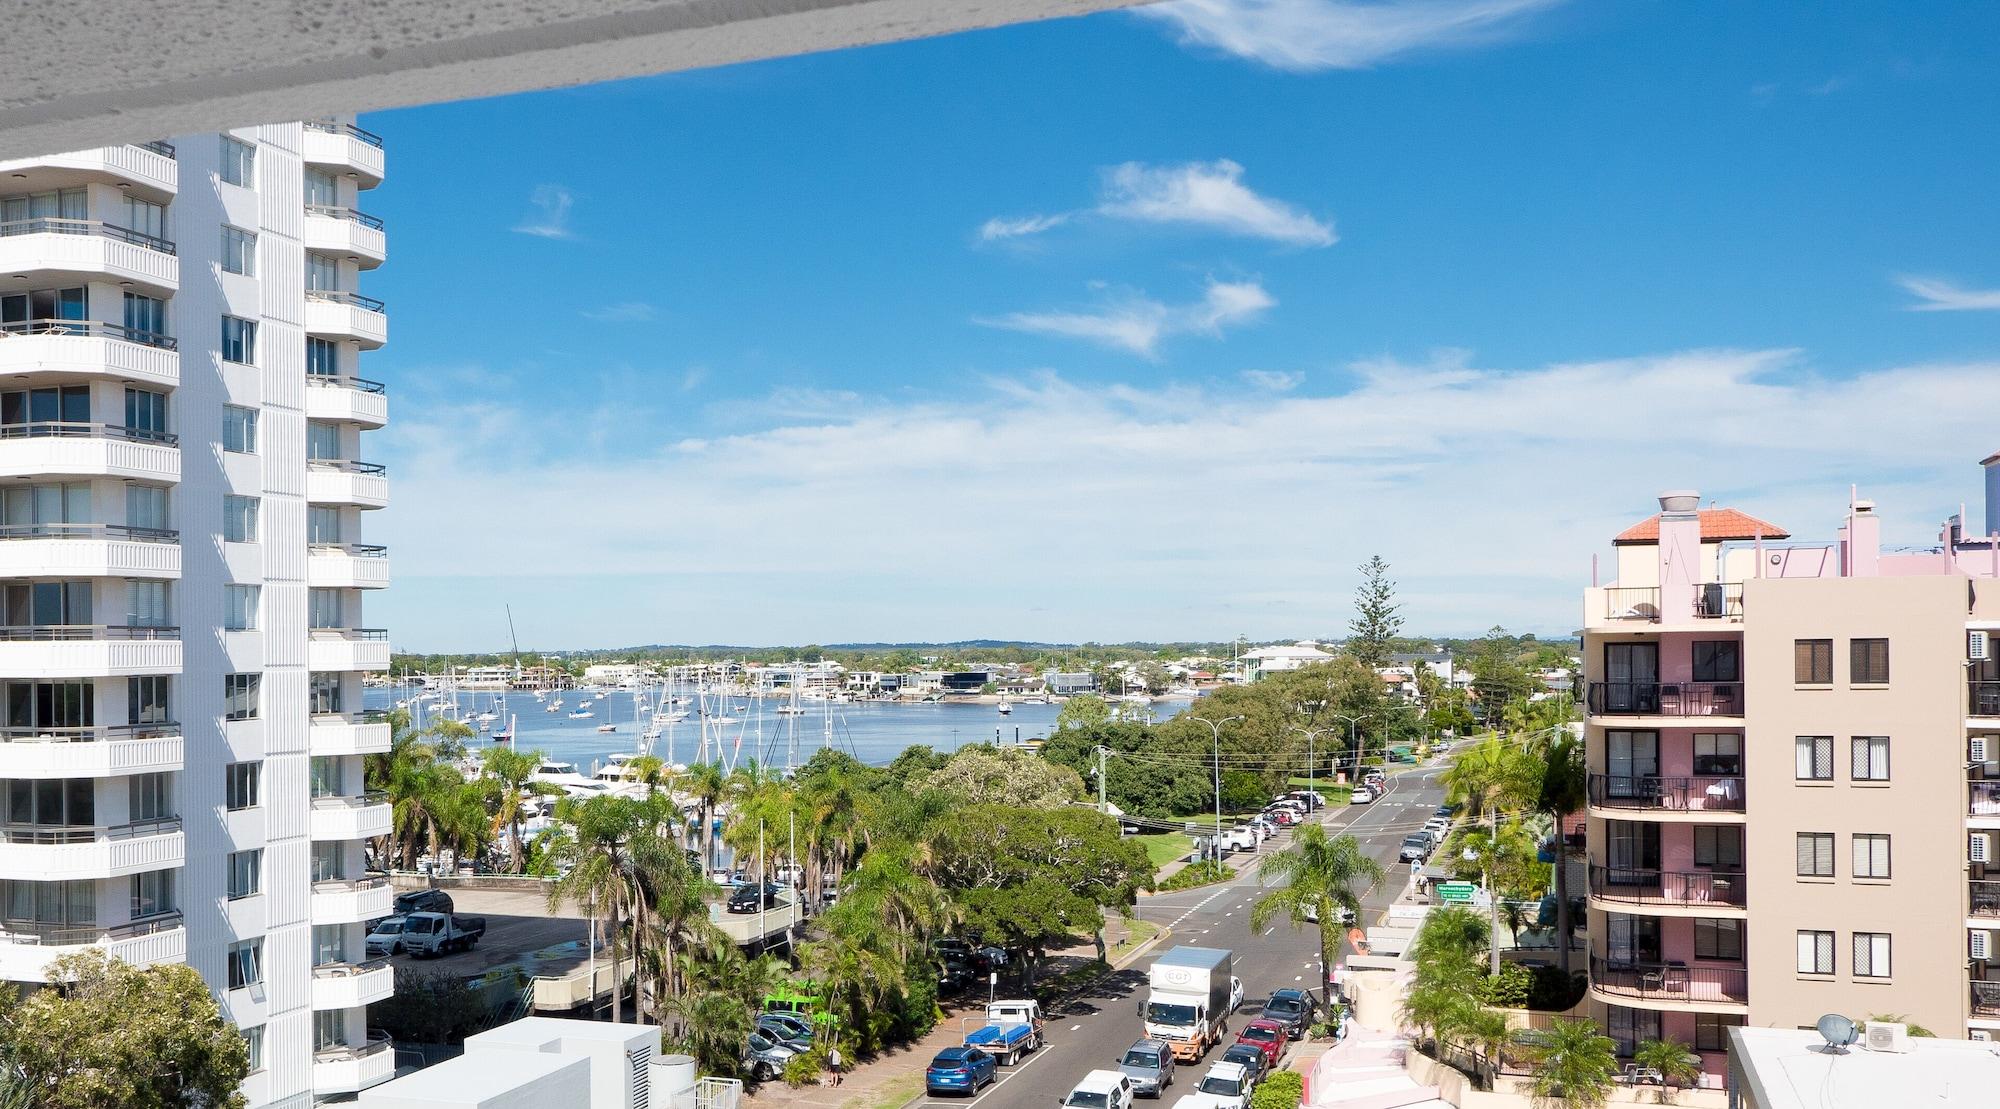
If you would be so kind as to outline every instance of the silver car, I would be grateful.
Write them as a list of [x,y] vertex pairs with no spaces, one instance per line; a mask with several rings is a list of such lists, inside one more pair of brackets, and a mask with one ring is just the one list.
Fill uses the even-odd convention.
[[1170,1045],[1158,1039],[1141,1039],[1128,1048],[1118,1062],[1118,1070],[1129,1078],[1136,1094],[1156,1098],[1161,1097],[1165,1089],[1172,1084],[1175,1059]]

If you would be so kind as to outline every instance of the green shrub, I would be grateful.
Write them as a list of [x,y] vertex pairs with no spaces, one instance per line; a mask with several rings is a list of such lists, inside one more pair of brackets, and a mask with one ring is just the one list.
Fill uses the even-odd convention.
[[783,1079],[788,1086],[795,1088],[817,1084],[825,1070],[829,1044],[825,1041],[816,1041],[811,1049],[790,1059],[783,1070]]
[[1303,1099],[1303,1077],[1299,1072],[1286,1070],[1272,1073],[1256,1086],[1251,1099],[1250,1109],[1297,1109]]
[[1513,963],[1502,963],[1500,974],[1488,976],[1483,980],[1487,1004],[1502,1008],[1525,1008],[1532,996],[1536,977],[1531,968]]
[[1237,874],[1234,868],[1209,860],[1188,865],[1156,886],[1156,891],[1165,892],[1188,889],[1229,880]]

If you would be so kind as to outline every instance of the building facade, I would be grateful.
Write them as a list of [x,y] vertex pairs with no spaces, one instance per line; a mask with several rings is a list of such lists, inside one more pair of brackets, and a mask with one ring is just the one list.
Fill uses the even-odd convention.
[[368,1039],[364,1007],[392,991],[390,969],[364,964],[361,922],[389,911],[388,885],[363,873],[363,840],[388,831],[389,806],[363,793],[362,756],[389,748],[388,723],[361,712],[362,674],[388,666],[387,635],[364,627],[362,595],[388,583],[384,551],[361,542],[363,514],[387,503],[382,468],[363,462],[362,433],[386,423],[384,388],[361,377],[359,356],[387,339],[383,305],[357,294],[361,274],[384,261],[382,225],[359,211],[359,194],[383,178],[380,140],[346,122],[270,126],[0,163],[0,498],[0,672],[7,708],[0,762],[7,804],[0,976],[38,983],[55,955],[100,948],[140,965],[183,960],[201,973],[252,1046],[251,1105],[303,1105],[389,1078],[393,1055]]
[[[1617,537],[1617,581],[1584,594],[1591,1005],[1623,1052],[1650,1038],[1677,1038],[1701,1052],[1708,1074],[1723,1074],[1730,1026],[1811,1027],[1822,1014],[1902,1014],[1947,1036],[2000,1029],[2000,1007],[1982,1008],[1983,957],[2000,926],[2000,900],[1982,880],[1981,767],[1970,756],[1989,749],[2000,759],[2000,709],[1981,702],[1983,633],[2000,629],[2000,539],[1968,536],[1954,519],[1929,548],[1884,550],[1874,505],[1854,499],[1832,544],[1795,545],[1780,527],[1729,509],[1700,509],[1693,492],[1662,495],[1661,513]],[[2000,498],[1987,508],[2000,527]]]

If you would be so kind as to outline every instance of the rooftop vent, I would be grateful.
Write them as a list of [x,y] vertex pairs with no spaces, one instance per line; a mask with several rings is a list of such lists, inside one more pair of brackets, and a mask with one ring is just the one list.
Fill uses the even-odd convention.
[[1700,497],[1698,492],[1693,490],[1670,490],[1660,494],[1658,500],[1663,513],[1683,514],[1696,512],[1699,505]]

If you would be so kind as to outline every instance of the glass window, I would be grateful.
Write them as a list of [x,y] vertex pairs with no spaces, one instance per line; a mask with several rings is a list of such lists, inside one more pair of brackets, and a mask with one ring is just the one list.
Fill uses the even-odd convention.
[[1693,772],[1698,775],[1739,775],[1743,773],[1742,752],[1742,735],[1738,733],[1696,733],[1693,738]]
[[1887,834],[1871,834],[1855,833],[1852,839],[1852,876],[1856,878],[1890,879],[1890,845],[1891,837]]
[[1661,961],[1661,924],[1659,918],[1616,913],[1606,915],[1608,934],[1608,951],[1613,962],[1629,965],[1634,962],[1655,963]]
[[262,983],[261,954],[262,939],[233,943],[228,950],[228,988],[237,989]]
[[1889,682],[1889,641],[1884,638],[1857,638],[1850,641],[1850,680],[1852,684],[1885,684]]
[[1740,680],[1740,641],[1733,640],[1697,641],[1692,642],[1693,680],[1699,682],[1734,682]]
[[17,682],[4,683],[6,727],[32,733],[45,729],[92,727],[95,697],[88,682]]
[[125,427],[147,438],[159,439],[168,434],[167,413],[167,394],[129,387],[124,390],[125,406]]
[[1799,736],[1795,741],[1796,766],[1795,775],[1796,780],[1829,781],[1833,779],[1833,736]]
[[225,586],[226,614],[225,612],[225,630],[255,630],[258,626],[258,612],[261,587],[249,585],[232,585]]
[[248,1071],[253,1074],[265,1068],[262,1055],[264,1026],[260,1025],[255,1027],[241,1029],[241,1034],[245,1040],[249,1062]]
[[219,173],[222,180],[228,184],[255,188],[255,146],[227,136],[221,136],[221,163]]
[[323,377],[340,377],[339,364],[339,346],[335,341],[314,337],[308,337],[306,349],[307,357],[307,371],[310,376]]
[[1834,877],[1834,834],[1826,832],[1801,832],[1796,834],[1797,864],[1797,875],[1809,877]]
[[153,581],[128,581],[126,585],[127,609],[127,626],[143,628],[166,628],[172,626],[169,604],[169,583]]
[[132,775],[128,780],[130,819],[134,821],[168,819],[176,814],[170,775],[164,772]]
[[1726,1052],[1728,1048],[1728,1028],[1742,1026],[1744,1018],[1738,1015],[1699,1013],[1695,1015],[1695,1033],[1693,1047],[1699,1052]]
[[1615,1053],[1621,1057],[1630,1057],[1640,1044],[1662,1038],[1662,1015],[1657,1011],[1636,1009],[1620,1006],[1607,1006],[1606,1034],[1613,1040]]
[[90,826],[95,824],[95,785],[91,779],[14,779],[6,781],[8,823],[53,826]]
[[313,1015],[313,1045],[316,1052],[340,1047],[346,1044],[345,1029],[345,1010],[316,1010]]
[[166,206],[128,195],[123,198],[122,207],[123,226],[127,229],[157,239],[166,239]]
[[1833,641],[1829,639],[1795,639],[1795,684],[1830,684],[1832,680],[1832,651]]
[[144,872],[132,875],[130,881],[130,916],[134,921],[175,911],[178,907],[174,894],[174,871],[170,870]]
[[337,180],[332,172],[307,168],[303,173],[304,181],[305,205],[323,207],[338,207],[338,189]]
[[166,302],[160,299],[126,291],[123,296],[123,326],[136,334],[132,337],[144,342],[153,342],[165,337],[167,331]]
[[225,226],[221,230],[221,267],[225,272],[247,276],[256,274],[256,249],[257,237],[255,233]]
[[1853,973],[1855,977],[1887,978],[1891,976],[1890,951],[1890,935],[1885,933],[1857,932],[1852,936],[1853,960]]
[[1851,753],[1852,757],[1851,776],[1854,781],[1888,781],[1890,777],[1890,737],[1878,736],[1857,737],[1851,739]]
[[306,256],[306,289],[312,291],[332,292],[340,290],[340,271],[339,262],[331,256],[309,252]]
[[317,422],[310,422],[308,426],[307,457],[314,460],[337,460],[342,458],[340,442],[340,430],[337,424]]
[[65,926],[92,925],[96,923],[96,881],[78,880],[50,882],[10,880],[0,883],[0,905],[8,922],[26,926],[43,925]]
[[309,627],[313,629],[335,629],[344,627],[342,597],[341,591],[334,589],[309,589]]
[[1699,918],[1694,921],[1695,958],[1723,961],[1739,961],[1743,960],[1742,922],[1734,919],[1717,919]]
[[259,708],[260,675],[254,673],[225,675],[226,720],[251,719],[257,717]]
[[308,506],[308,542],[315,544],[337,544],[342,542],[343,533],[341,512],[339,508],[328,506]]
[[44,581],[40,582],[12,582],[0,587],[0,623],[13,627],[46,627],[92,625],[92,587],[88,581],[60,582]]
[[88,424],[92,421],[89,387],[80,385],[70,386],[52,386],[0,393],[0,425],[25,426],[28,436],[50,436],[64,434],[71,430],[53,425],[68,424]]
[[225,790],[226,808],[233,811],[257,807],[259,800],[259,786],[261,763],[255,761],[231,763],[225,767]]
[[257,326],[254,321],[224,315],[221,322],[221,356],[223,360],[236,363],[254,365],[256,361],[256,346]]
[[233,852],[227,856],[228,878],[227,896],[232,900],[254,895],[261,891],[261,849]]
[[9,534],[21,536],[65,535],[72,530],[62,525],[75,524],[89,525],[92,521],[90,485],[87,481],[66,483],[14,484],[0,488],[0,525],[5,525]]
[[257,542],[259,535],[259,498],[251,496],[226,495],[224,499],[224,540],[230,542]]
[[168,491],[163,487],[128,483],[126,487],[126,523],[129,527],[152,530],[170,530]]
[[172,722],[170,695],[171,678],[165,675],[128,677],[128,721],[135,725],[154,725]]
[[1797,933],[1797,972],[1804,974],[1832,975],[1835,971],[1834,962],[1834,931],[1802,930]]
[[340,796],[343,792],[343,773],[342,760],[337,756],[314,756],[310,762],[310,794],[314,797]]
[[343,703],[341,674],[331,672],[313,672],[310,676],[309,694],[312,714],[338,714],[343,711]]
[[313,925],[312,933],[313,955],[313,965],[317,967],[346,962],[345,926],[339,924],[323,925]]
[[258,414],[256,409],[226,404],[223,409],[223,449],[227,452],[253,454],[257,452],[257,432]]
[[345,844],[335,841],[314,841],[311,847],[312,882],[320,882],[338,880],[345,877]]
[[1742,827],[1705,825],[1694,828],[1694,861],[1696,866],[1727,871],[1740,871],[1742,867]]

